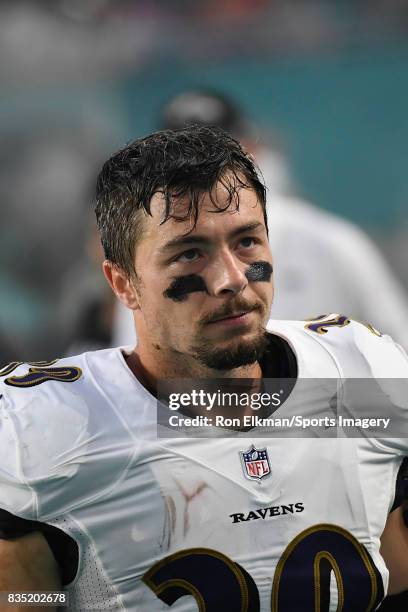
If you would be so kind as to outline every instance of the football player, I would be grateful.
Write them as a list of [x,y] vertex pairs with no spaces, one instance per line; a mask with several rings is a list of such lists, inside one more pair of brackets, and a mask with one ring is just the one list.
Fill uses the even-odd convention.
[[[163,610],[221,612],[348,610],[375,610],[392,584],[393,593],[408,587],[402,516],[393,514],[386,544],[398,538],[399,558],[390,560],[391,578],[380,551],[380,538],[391,510],[401,502],[394,499],[395,480],[408,444],[404,437],[387,439],[360,437],[266,437],[262,427],[217,429],[227,437],[158,436],[157,413],[174,414],[166,404],[157,402],[160,379],[195,378],[205,386],[214,378],[260,381],[266,378],[291,379],[289,398],[274,409],[273,416],[284,416],[292,400],[306,413],[315,408],[316,394],[303,392],[302,381],[324,379],[338,381],[350,378],[408,378],[408,358],[391,339],[338,314],[306,322],[267,321],[273,295],[272,257],[268,241],[264,189],[251,159],[233,138],[220,130],[207,127],[190,127],[182,130],[159,132],[130,144],[107,160],[98,178],[96,213],[105,254],[104,273],[117,297],[134,312],[138,346],[97,351],[48,363],[10,364],[0,371],[0,589],[10,592],[66,590],[71,610],[122,610],[151,612]],[[383,396],[394,399],[405,419],[405,394],[390,383]],[[246,416],[251,409],[235,405],[235,417]],[[190,406],[188,414],[194,418],[200,409]]]

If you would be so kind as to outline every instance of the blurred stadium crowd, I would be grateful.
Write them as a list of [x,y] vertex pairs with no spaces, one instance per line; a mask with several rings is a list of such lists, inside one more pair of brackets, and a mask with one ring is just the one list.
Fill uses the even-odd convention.
[[[159,127],[160,108],[170,96],[193,85],[216,86],[243,105],[260,128],[254,138],[276,151],[276,168],[290,176],[290,190],[303,192],[302,176],[293,180],[291,169],[291,144],[298,153],[297,171],[313,156],[296,130],[287,138],[287,126],[278,123],[284,115],[282,97],[275,111],[274,100],[267,97],[273,83],[263,90],[248,86],[248,69],[259,84],[279,73],[284,89],[286,63],[294,59],[304,64],[308,59],[359,58],[367,49],[375,60],[368,66],[378,91],[379,116],[384,115],[382,104],[395,85],[386,80],[388,66],[408,61],[408,4],[403,0],[149,0],[134,2],[128,0],[41,0],[14,3],[5,1],[0,4],[0,30],[3,50],[0,71],[4,92],[0,106],[0,178],[2,222],[0,228],[0,361],[45,359],[71,351],[87,336],[97,337],[101,347],[112,343],[116,312],[99,268],[102,255],[93,227],[92,204],[95,177],[103,160],[123,143]],[[389,117],[380,145],[383,155],[371,172],[374,192],[376,181],[390,183],[383,188],[392,194],[393,204],[379,191],[381,212],[375,214],[374,202],[348,201],[343,209],[310,185],[306,196],[329,210],[352,217],[376,240],[400,281],[408,290],[408,178],[403,124]],[[337,145],[344,139],[336,108],[327,110]],[[365,157],[376,156],[376,140],[364,142]],[[379,117],[362,114],[359,119],[375,130]],[[337,165],[338,182],[347,182],[347,172]],[[347,93],[350,109],[357,103],[351,88]],[[403,100],[390,100],[387,109],[399,101],[402,113],[407,113]],[[330,179],[324,166],[320,167],[322,184]],[[321,143],[320,134],[312,134],[317,152]],[[351,156],[355,143],[351,139],[344,148]],[[383,86],[377,84],[377,67],[381,71]],[[400,85],[408,93],[408,76]],[[304,317],[324,313],[304,312]],[[359,100],[363,112],[367,101]],[[374,104],[369,87],[366,95]]]
[[[190,58],[197,59],[235,57],[239,54],[257,56],[267,53],[297,53],[327,51],[405,38],[408,28],[408,7],[404,0],[204,0],[197,2],[190,0],[86,0],[39,0],[35,2],[27,1],[18,2],[6,1],[1,2],[1,25],[3,48],[9,55],[9,60],[2,65],[2,74],[12,78],[46,79],[63,71],[66,77],[76,79],[79,75],[98,78],[102,73],[106,76],[113,70],[133,69],[146,62],[180,55],[188,50]],[[30,70],[40,65],[42,69],[42,75]]]

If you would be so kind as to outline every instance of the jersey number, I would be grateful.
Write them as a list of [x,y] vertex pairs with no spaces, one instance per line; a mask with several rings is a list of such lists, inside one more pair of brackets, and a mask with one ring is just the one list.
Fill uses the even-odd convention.
[[[59,360],[50,361],[28,362],[29,368],[28,373],[21,376],[12,376],[5,379],[5,384],[16,387],[32,387],[51,380],[65,382],[73,382],[79,379],[82,373],[81,369],[73,366],[49,367]],[[0,369],[0,377],[7,376],[24,362],[13,362]]]
[[350,324],[350,319],[343,315],[323,315],[311,321],[305,325],[305,328],[315,332],[319,334],[323,334],[327,333],[329,327],[344,327]]
[[[331,327],[344,327],[350,324],[351,320],[350,318],[340,314],[336,315],[322,315],[313,319],[309,319],[305,326],[305,328],[321,335],[326,334]],[[362,321],[355,320],[355,322],[359,323],[365,326],[370,332],[379,337],[383,335],[372,325]]]
[[[336,581],[338,596],[337,612],[371,611],[376,608],[384,596],[381,576],[367,551],[349,532],[338,526],[329,524],[319,524],[303,531],[287,546],[276,567],[272,588],[271,607],[272,612],[328,612],[330,605],[330,580],[333,572]],[[232,612],[260,612],[260,603],[258,590],[252,577],[239,565],[221,553],[211,549],[193,548],[172,554],[155,564],[143,577],[143,582],[169,607],[183,595],[192,595],[197,603],[199,612],[218,612],[223,609]]]

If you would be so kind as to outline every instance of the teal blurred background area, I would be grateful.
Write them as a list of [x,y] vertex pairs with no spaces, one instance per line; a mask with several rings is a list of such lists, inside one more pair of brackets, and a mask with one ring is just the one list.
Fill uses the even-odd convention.
[[307,198],[327,209],[344,215],[371,230],[390,230],[406,218],[408,197],[407,147],[408,139],[408,43],[383,48],[346,50],[324,56],[278,57],[271,59],[231,59],[215,62],[158,61],[116,79],[111,78],[103,82],[63,83],[32,85],[27,89],[19,87],[5,94],[0,105],[0,118],[7,131],[12,126],[18,132],[23,124],[25,133],[39,118],[51,129],[56,129],[59,121],[66,130],[77,129],[80,144],[87,130],[102,139],[101,159],[123,143],[157,129],[161,106],[173,95],[187,88],[210,87],[226,93],[237,101],[254,121],[264,127],[264,138],[274,140],[287,157],[299,191]]
[[247,110],[251,118],[276,135],[288,158],[299,190],[306,197],[324,208],[344,215],[369,229],[389,230],[403,221],[407,212],[408,192],[407,151],[408,133],[408,44],[394,47],[349,50],[324,56],[277,58],[269,61],[253,60],[233,60],[200,64],[199,68],[185,62],[160,64],[120,83],[121,101],[126,111],[127,134],[145,134],[156,128],[160,109],[168,97],[186,88],[202,86],[214,87],[231,95]]
[[186,0],[87,0],[41,0],[35,3],[3,1],[0,5],[0,34],[2,38],[0,121],[0,201],[2,220],[0,227],[0,346],[6,347],[0,357],[47,358],[66,347],[85,293],[101,293],[100,253],[93,231],[92,203],[96,176],[104,160],[124,143],[158,128],[161,106],[174,94],[192,87],[217,89],[235,100],[258,128],[258,142],[273,147],[285,156],[298,196],[355,222],[375,240],[402,283],[408,288],[408,183],[407,160],[408,124],[408,4],[402,0],[204,0],[197,2]]

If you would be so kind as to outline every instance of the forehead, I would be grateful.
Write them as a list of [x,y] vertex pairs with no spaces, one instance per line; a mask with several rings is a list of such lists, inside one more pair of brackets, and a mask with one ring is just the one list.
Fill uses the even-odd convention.
[[188,213],[189,202],[187,198],[181,198],[175,201],[171,213],[184,220],[170,218],[162,224],[165,211],[165,202],[163,194],[155,193],[151,201],[151,210],[152,216],[148,216],[145,221],[145,227],[144,238],[159,245],[173,238],[187,234],[192,237],[196,234],[204,234],[210,239],[216,239],[232,232],[242,226],[257,222],[264,224],[264,215],[263,208],[254,190],[247,187],[240,187],[234,195],[230,204],[226,210],[221,210],[228,205],[230,198],[229,190],[219,181],[210,193],[203,193],[199,202],[199,210],[196,225],[192,215],[185,217]]

